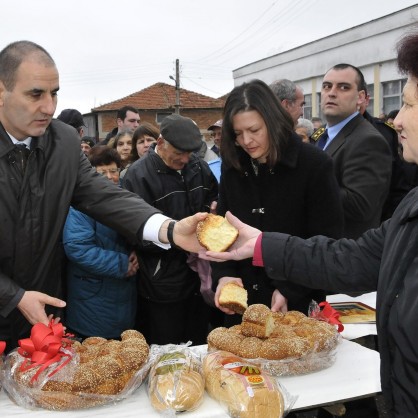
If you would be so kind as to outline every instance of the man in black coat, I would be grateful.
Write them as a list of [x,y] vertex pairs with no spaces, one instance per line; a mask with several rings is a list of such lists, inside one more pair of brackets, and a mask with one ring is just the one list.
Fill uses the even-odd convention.
[[364,84],[364,77],[359,69],[349,64],[338,64],[330,69],[324,76],[321,93],[321,107],[327,122],[326,131],[322,129],[322,136],[317,130],[312,137],[317,145],[324,149],[327,154],[331,156],[334,162],[334,171],[338,181],[343,205],[345,223],[343,236],[350,238],[356,238],[369,228],[380,226],[382,209],[389,191],[392,166],[392,156],[388,144],[379,132],[358,113],[359,105],[364,101],[365,91],[361,88]]
[[[9,45],[0,52],[0,291],[0,340],[6,341],[8,351],[16,347],[18,340],[29,336],[31,325],[40,322],[47,325],[51,315],[56,316],[64,306],[61,272],[63,254],[61,239],[62,230],[70,205],[114,229],[134,242],[146,239],[167,247],[169,239],[190,251],[196,251],[200,248],[189,220],[175,224],[137,196],[113,185],[94,170],[80,148],[80,138],[73,128],[58,120],[52,120],[57,104],[57,93],[59,89],[59,73],[52,58],[45,49],[29,41],[19,41]],[[169,224],[174,235],[168,236]]]
[[367,90],[367,84],[363,86],[365,93],[365,100],[360,106],[360,112],[366,120],[370,122],[388,142],[392,155],[392,173],[389,193],[383,207],[382,212],[381,221],[388,219],[392,216],[394,211],[401,201],[407,194],[410,190],[416,186],[417,172],[418,166],[413,163],[409,163],[403,160],[400,155],[398,136],[393,124],[384,121],[376,117],[371,116],[366,110],[370,100]]

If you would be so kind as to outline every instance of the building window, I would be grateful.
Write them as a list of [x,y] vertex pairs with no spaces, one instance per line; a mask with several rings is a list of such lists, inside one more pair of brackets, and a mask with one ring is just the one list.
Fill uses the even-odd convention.
[[386,114],[393,110],[400,109],[402,105],[402,90],[406,83],[406,79],[401,80],[396,80],[388,82],[382,83],[383,98],[383,102],[382,111]]
[[375,114],[374,113],[374,84],[370,84],[368,85],[367,86],[367,93],[369,96],[369,103],[366,109],[367,112],[371,115]]
[[304,99],[305,103],[303,110],[303,117],[310,120],[312,117],[312,94],[306,94],[308,95],[304,95]]
[[156,116],[156,120],[157,124],[161,124],[161,123],[165,117],[170,116],[172,113],[165,112],[167,113],[161,112],[157,112]]

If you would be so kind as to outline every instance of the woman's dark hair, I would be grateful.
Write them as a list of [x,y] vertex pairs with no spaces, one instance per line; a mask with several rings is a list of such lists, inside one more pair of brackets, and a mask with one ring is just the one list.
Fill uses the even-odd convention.
[[153,125],[147,122],[142,122],[140,126],[134,131],[132,139],[132,146],[131,157],[132,161],[136,161],[139,157],[136,146],[139,139],[146,135],[152,137],[156,140],[158,139],[160,133],[159,132],[158,128],[157,128]]
[[417,79],[418,79],[418,31],[413,32],[406,35],[398,42],[396,47],[397,51],[397,61],[398,67],[401,73],[410,75]]
[[232,90],[227,99],[224,107],[223,118],[221,155],[222,160],[227,166],[231,166],[240,171],[242,170],[239,158],[239,148],[236,144],[236,136],[233,125],[233,117],[240,112],[249,111],[257,111],[265,122],[269,139],[269,150],[267,158],[267,164],[271,167],[275,165],[280,159],[284,148],[293,131],[293,121],[288,113],[281,105],[277,98],[267,84],[260,80],[254,80],[236,87]]
[[96,145],[89,150],[88,158],[92,166],[95,167],[103,165],[109,165],[116,162],[117,168],[121,168],[122,163],[121,158],[118,152],[113,148],[111,148],[106,145]]

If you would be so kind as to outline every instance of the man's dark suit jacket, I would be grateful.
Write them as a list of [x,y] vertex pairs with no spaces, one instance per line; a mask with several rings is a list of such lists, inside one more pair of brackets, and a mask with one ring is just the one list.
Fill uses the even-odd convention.
[[357,238],[368,229],[379,227],[383,205],[388,194],[391,180],[392,160],[391,151],[386,140],[372,125],[359,114],[346,124],[324,151],[333,158],[335,175],[339,184],[343,206],[345,223],[343,236],[349,238]]

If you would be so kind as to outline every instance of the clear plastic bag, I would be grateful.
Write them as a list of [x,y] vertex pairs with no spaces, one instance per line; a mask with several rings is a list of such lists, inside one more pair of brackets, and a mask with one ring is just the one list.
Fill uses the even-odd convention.
[[223,405],[232,418],[282,418],[290,411],[296,400],[297,396],[291,396],[278,380],[261,369],[256,365],[229,352],[223,351],[215,351],[205,356],[203,362],[206,389],[209,395]]
[[18,405],[28,409],[43,408],[53,410],[74,410],[115,403],[128,397],[137,389],[147,377],[150,365],[149,358],[149,348],[144,339],[118,341],[95,337],[85,340],[86,344],[74,343],[74,346],[63,347],[59,350],[63,355],[59,361],[52,363],[46,367],[32,363],[15,349],[6,356],[4,367],[4,388],[9,397]]
[[273,376],[285,376],[306,374],[327,368],[333,365],[336,359],[337,347],[342,339],[335,326],[324,321],[306,317],[306,315],[296,311],[290,311],[286,314],[274,313],[275,327],[268,338],[260,338],[253,336],[243,335],[241,324],[228,328],[221,327],[213,330],[208,336],[208,351],[221,350],[228,351],[256,365]]
[[189,344],[180,345],[169,344],[165,345],[152,345],[150,357],[152,365],[149,375],[148,386],[148,395],[154,409],[167,416],[173,416],[177,413],[196,410],[203,403],[204,389],[204,381],[200,356],[196,354],[189,348]]

